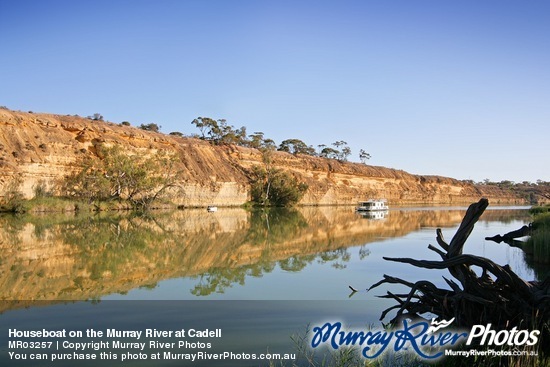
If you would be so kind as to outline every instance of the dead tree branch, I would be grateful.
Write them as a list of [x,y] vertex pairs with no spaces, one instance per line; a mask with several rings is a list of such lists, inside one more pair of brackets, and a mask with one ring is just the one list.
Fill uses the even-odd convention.
[[[429,269],[447,269],[456,280],[443,278],[450,289],[439,288],[429,281],[424,280],[413,282],[385,275],[383,279],[371,286],[369,290],[384,284],[401,284],[411,289],[405,294],[394,294],[390,292],[380,297],[395,299],[398,304],[383,311],[381,321],[390,311],[397,310],[396,315],[389,323],[394,323],[404,317],[420,316],[428,313],[436,316],[440,319],[450,319],[454,317],[458,327],[470,327],[474,325],[491,323],[495,327],[505,328],[520,327],[540,330],[546,343],[549,342],[550,296],[550,277],[542,282],[527,282],[512,271],[508,265],[501,266],[486,258],[469,254],[463,254],[463,248],[476,223],[488,205],[488,199],[483,199],[469,206],[461,224],[449,244],[445,240],[440,229],[436,230],[436,241],[443,251],[431,245],[428,247],[442,257],[440,261],[405,258],[384,258],[385,260],[409,264],[417,267]],[[482,273],[479,277],[472,267],[479,267]]]

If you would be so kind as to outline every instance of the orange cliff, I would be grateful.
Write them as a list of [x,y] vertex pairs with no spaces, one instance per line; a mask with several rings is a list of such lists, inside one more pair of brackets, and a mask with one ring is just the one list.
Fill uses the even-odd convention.
[[[37,184],[44,183],[50,188],[67,175],[78,170],[84,158],[89,157],[97,159],[96,148],[99,144],[122,145],[125,151],[146,154],[161,150],[169,152],[178,157],[183,174],[180,184],[184,193],[172,199],[176,204],[186,206],[239,206],[250,200],[250,185],[248,173],[253,166],[262,164],[262,154],[256,149],[237,146],[217,146],[198,139],[168,135],[102,121],[93,121],[82,117],[19,112],[0,108],[0,196],[4,193],[7,186],[17,178],[21,180],[20,191],[28,198],[32,197]],[[413,175],[400,170],[302,155],[295,156],[284,152],[274,152],[273,166],[289,171],[309,187],[299,204],[306,205],[352,205],[361,200],[376,197],[386,198],[392,204],[467,204],[486,196],[493,204],[525,203],[525,199],[512,191],[472,184],[446,177]]]

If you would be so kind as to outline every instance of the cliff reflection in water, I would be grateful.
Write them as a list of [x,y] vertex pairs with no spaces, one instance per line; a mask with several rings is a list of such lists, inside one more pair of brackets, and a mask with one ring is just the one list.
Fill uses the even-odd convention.
[[[124,293],[139,287],[154,287],[159,281],[172,278],[189,277],[196,279],[196,286],[189,291],[198,297],[222,291],[234,284],[243,284],[247,277],[260,277],[278,267],[287,271],[298,272],[312,262],[326,263],[335,268],[345,268],[349,258],[348,247],[361,245],[360,256],[369,256],[367,243],[402,236],[423,227],[444,227],[457,225],[461,220],[465,210],[394,210],[383,220],[370,220],[358,215],[349,207],[308,207],[296,209],[275,209],[251,212],[240,209],[222,209],[215,213],[208,213],[203,210],[188,210],[165,213],[155,213],[151,216],[119,215],[102,215],[90,217],[58,215],[24,217],[0,216],[0,300],[75,300],[98,299],[110,293]],[[499,210],[498,215],[506,217],[505,210]]]

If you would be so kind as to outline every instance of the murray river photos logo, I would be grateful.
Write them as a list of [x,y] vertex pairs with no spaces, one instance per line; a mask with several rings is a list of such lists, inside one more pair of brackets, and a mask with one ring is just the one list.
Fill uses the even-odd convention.
[[359,347],[362,356],[368,359],[374,359],[390,349],[394,352],[407,351],[412,351],[422,358],[431,360],[435,360],[445,355],[445,351],[463,344],[467,346],[473,345],[486,346],[532,346],[537,343],[540,332],[536,330],[519,330],[515,327],[510,330],[492,330],[491,324],[483,325],[474,325],[469,331],[451,329],[454,319],[437,322],[434,318],[431,323],[425,320],[419,321],[408,320],[404,319],[399,327],[388,330],[346,330],[340,322],[327,322],[321,326],[315,326],[312,330],[311,347],[315,348],[325,345],[335,350],[344,347]]

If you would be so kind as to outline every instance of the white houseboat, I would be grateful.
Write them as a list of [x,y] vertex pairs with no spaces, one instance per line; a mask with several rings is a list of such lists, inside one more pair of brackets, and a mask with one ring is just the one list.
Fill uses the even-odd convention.
[[371,200],[360,202],[359,202],[357,208],[356,206],[356,211],[360,212],[381,211],[385,211],[389,209],[387,202],[384,198],[379,200]]

